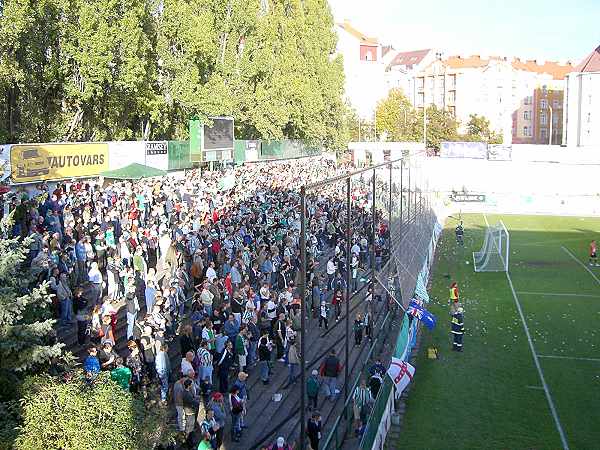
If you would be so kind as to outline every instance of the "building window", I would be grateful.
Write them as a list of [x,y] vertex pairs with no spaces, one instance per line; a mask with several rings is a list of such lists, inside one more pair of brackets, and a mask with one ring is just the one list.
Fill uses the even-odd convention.
[[450,106],[448,109],[451,115],[455,117],[456,115],[456,113],[455,106]]
[[527,126],[524,126],[523,129],[523,134],[526,138],[527,137],[531,136],[531,127]]
[[547,100],[545,99],[541,99],[540,102],[540,107],[543,109],[547,109],[548,105]]
[[588,112],[587,115],[587,123],[591,123],[591,113]]
[[543,96],[547,96],[547,87],[548,86],[544,85],[542,87],[542,94]]
[[540,124],[543,125],[547,125],[547,116],[544,110],[540,114]]
[[420,89],[424,89],[424,77],[421,77],[417,79],[417,88]]
[[420,106],[424,105],[424,96],[425,96],[423,92],[422,92],[418,94],[418,106]]
[[456,75],[454,74],[450,75],[449,76],[449,89],[455,89],[456,87]]
[[532,104],[532,98],[531,96],[527,96],[526,98],[525,96],[524,103],[525,105],[529,105]]
[[554,126],[558,125],[559,116],[557,114],[553,114],[552,119],[552,123]]
[[558,109],[560,104],[558,99],[554,99],[552,104],[554,109]]
[[529,110],[525,110],[523,113],[523,119],[526,120],[531,120],[531,111]]
[[547,128],[542,127],[540,130],[541,139],[547,139],[548,137],[548,135]]
[[456,100],[456,93],[455,91],[451,91],[450,93],[449,91],[449,102],[450,104],[454,104]]

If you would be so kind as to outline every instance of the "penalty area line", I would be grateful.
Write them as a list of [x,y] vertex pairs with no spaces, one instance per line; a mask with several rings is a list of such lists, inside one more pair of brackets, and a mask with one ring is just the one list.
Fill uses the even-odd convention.
[[533,343],[524,315],[517,295],[510,276],[507,271],[506,274],[515,302],[528,342],[541,383],[547,399],[548,404],[561,440],[563,449],[565,450],[569,450],[569,448],[564,431],[561,424],[555,407],[554,402],[547,384],[545,380],[539,359],[534,347]]
[[580,265],[589,273],[600,286],[600,279],[578,258],[573,254],[570,250],[563,246],[561,246],[562,250],[566,252],[570,257]]
[[565,356],[557,355],[537,355],[539,359],[540,358],[562,359],[571,360],[583,361],[587,361],[600,362],[600,358],[578,357]]
[[567,293],[558,293],[540,292],[522,291],[518,291],[517,294],[528,295],[546,296],[561,297],[570,297],[593,298],[600,298],[600,295],[583,294]]

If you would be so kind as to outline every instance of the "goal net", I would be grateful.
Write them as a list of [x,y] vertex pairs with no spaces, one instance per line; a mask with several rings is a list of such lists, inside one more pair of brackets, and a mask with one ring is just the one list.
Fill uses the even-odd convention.
[[474,268],[475,272],[508,271],[509,261],[509,252],[510,236],[504,224],[500,222],[496,225],[487,227],[483,244],[481,250],[473,253]]

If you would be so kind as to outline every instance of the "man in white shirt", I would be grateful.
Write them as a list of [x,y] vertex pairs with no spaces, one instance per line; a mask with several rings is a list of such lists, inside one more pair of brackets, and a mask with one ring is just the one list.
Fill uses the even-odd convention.
[[209,282],[213,283],[216,278],[217,278],[217,274],[214,268],[215,266],[214,262],[211,262],[206,272],[206,276],[209,281]]
[[356,256],[359,257],[360,253],[360,247],[357,242],[354,242],[353,246],[351,248],[351,253]]
[[194,370],[192,363],[194,359],[194,352],[190,351],[189,352],[188,351],[183,359],[182,357],[181,368],[181,372],[183,376],[187,376],[195,371]]
[[337,267],[333,259],[334,258],[330,258],[327,263],[326,272],[327,272],[328,282],[328,289],[331,290],[332,288],[332,283],[335,276],[336,270],[337,272]]

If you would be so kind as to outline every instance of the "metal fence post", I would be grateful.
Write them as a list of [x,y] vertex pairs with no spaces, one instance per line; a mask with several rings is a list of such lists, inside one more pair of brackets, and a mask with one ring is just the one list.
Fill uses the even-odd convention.
[[375,253],[376,231],[376,173],[376,169],[373,169],[372,182],[372,243],[371,266],[371,304],[374,299],[375,277]]
[[300,205],[301,207],[301,233],[300,240],[301,278],[300,282],[301,316],[301,359],[300,382],[301,386],[300,425],[300,450],[305,450],[305,428],[306,422],[305,411],[306,379],[305,381],[306,359],[306,350],[305,346],[306,338],[305,334],[306,330],[306,193],[305,186],[302,186],[300,191],[301,197]]
[[347,209],[346,226],[346,233],[347,239],[346,248],[347,252],[346,257],[346,292],[345,311],[346,315],[345,320],[345,360],[346,362],[344,366],[345,369],[344,374],[344,401],[346,401],[349,395],[348,389],[349,387],[349,306],[350,294],[349,296],[350,288],[350,268],[351,262],[349,258],[350,250],[351,224],[351,180],[348,176],[346,186],[346,205]]
[[392,202],[392,181],[393,167],[393,163],[390,163],[389,168],[389,192],[388,223],[388,228],[389,250],[388,248],[389,253],[388,257],[391,258],[392,252],[392,217],[393,213]]

